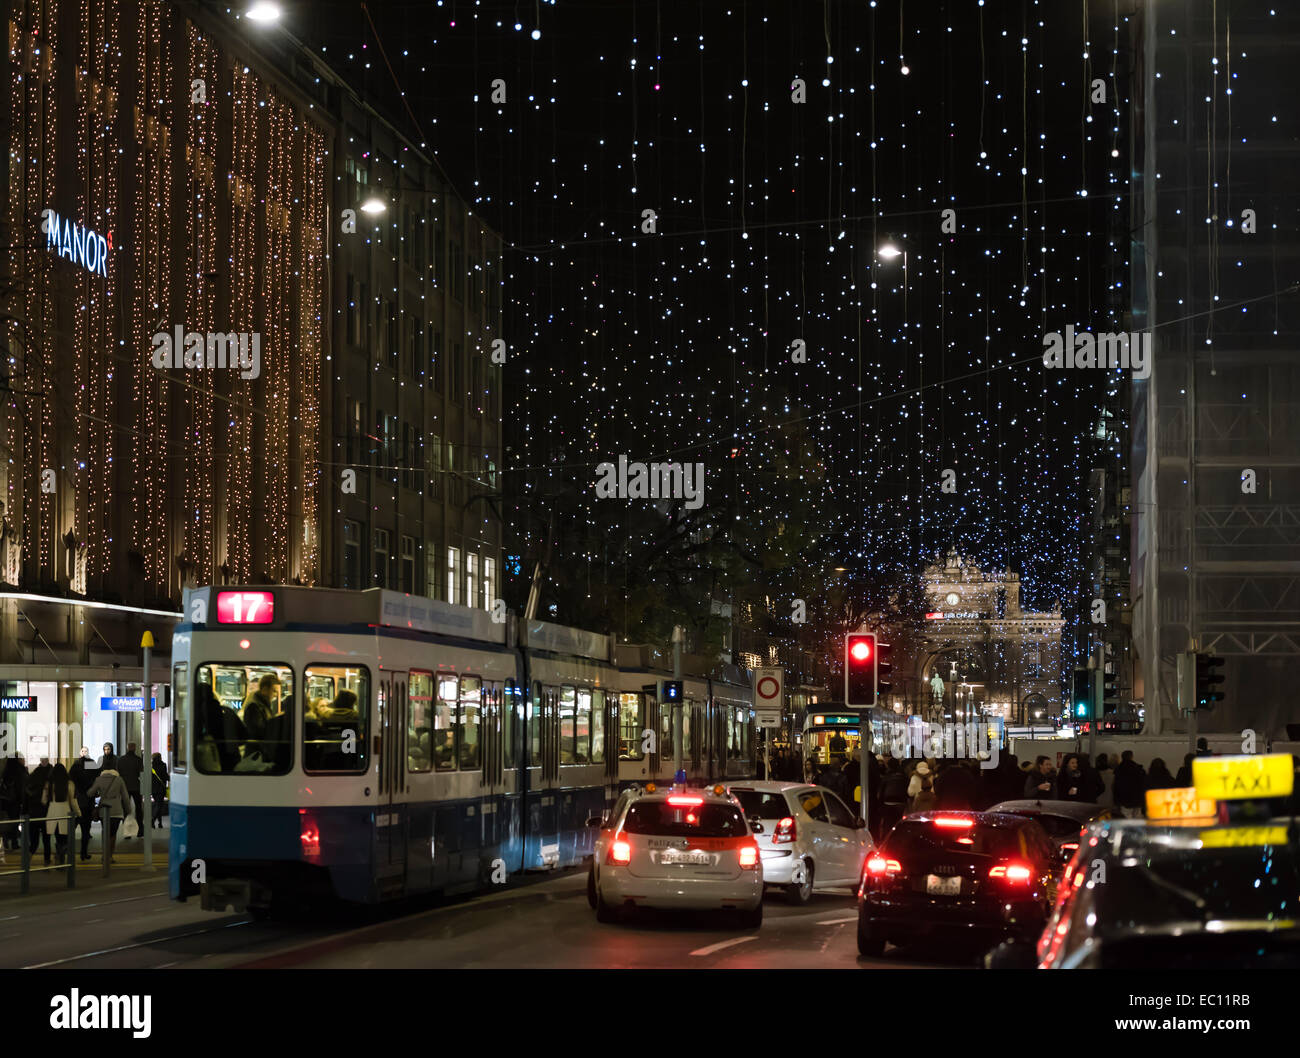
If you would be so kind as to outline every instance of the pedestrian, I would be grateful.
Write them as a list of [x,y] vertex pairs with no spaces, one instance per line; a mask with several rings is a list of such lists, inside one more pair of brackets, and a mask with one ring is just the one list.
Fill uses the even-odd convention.
[[1215,755],[1209,749],[1207,740],[1204,736],[1197,739],[1196,757]]
[[1121,755],[1121,762],[1115,767],[1114,790],[1114,801],[1123,818],[1141,818],[1143,814],[1144,798],[1147,782],[1145,770],[1133,760],[1133,750],[1124,750]]
[[840,770],[840,789],[848,794],[844,799],[849,802],[849,808],[854,808],[856,802],[853,798],[854,793],[860,785],[860,772],[861,764],[860,751],[854,751],[845,760]]
[[169,780],[169,772],[160,752],[153,752],[152,773],[153,777],[152,794],[154,805],[152,824],[156,829],[163,829],[162,816],[166,814],[167,804],[167,791]]
[[38,765],[27,777],[24,789],[24,813],[29,816],[28,849],[30,855],[34,856],[39,842],[43,846],[44,862],[48,866],[51,861],[51,849],[50,834],[44,819],[45,814],[43,798],[46,783],[52,770],[47,758],[41,758]]
[[1196,754],[1192,753],[1188,753],[1184,755],[1183,764],[1180,768],[1175,779],[1175,787],[1180,788],[1189,788],[1193,786],[1192,767],[1192,763],[1196,758]]
[[1040,800],[1053,798],[1056,788],[1056,776],[1049,757],[1044,755],[1039,755],[1024,784],[1023,793],[1024,798]]
[[51,827],[55,836],[56,861],[60,866],[65,862],[76,811],[77,790],[62,762],[52,767],[43,792],[44,814],[47,818],[47,832]]
[[[21,817],[26,779],[26,770],[19,757],[10,757],[5,760],[3,770],[0,774],[0,815],[5,819],[15,821]],[[18,824],[14,822],[4,827],[3,847],[12,851],[19,850],[19,837]]]
[[932,775],[932,770],[926,761],[922,760],[917,765],[908,786],[908,795],[909,799],[908,808],[909,813],[926,811],[934,808],[937,802]]
[[1092,764],[1088,754],[1079,754],[1079,764],[1083,779],[1083,784],[1081,790],[1081,798],[1085,803],[1095,803],[1106,785]]
[[1094,801],[1099,805],[1110,808],[1114,806],[1112,785],[1113,777],[1108,753],[1099,753],[1095,767],[1095,782],[1098,788]]
[[1146,786],[1147,790],[1172,788],[1177,785],[1174,777],[1169,771],[1162,758],[1156,758],[1151,761],[1151,766],[1148,772]]
[[964,760],[946,760],[934,781],[935,808],[947,810],[971,810],[977,793],[977,781]]
[[77,823],[80,829],[80,858],[82,862],[90,860],[89,847],[91,832],[91,819],[93,804],[89,796],[89,791],[98,773],[90,768],[88,751],[83,747],[81,754],[69,770],[69,777],[72,781],[76,790]]
[[888,833],[902,817],[907,809],[909,777],[898,759],[892,757],[888,760],[881,784],[881,797],[880,832],[882,836]]
[[117,770],[125,785],[134,807],[135,817],[138,823],[143,820],[141,786],[141,777],[143,769],[143,761],[135,742],[129,742],[127,751],[118,761]]
[[116,835],[120,824],[130,811],[130,798],[124,782],[116,769],[116,758],[110,753],[106,753],[103,759],[103,767],[89,792],[91,799],[99,798],[98,806],[103,835],[111,863],[114,852]]
[[1086,787],[1086,781],[1077,755],[1071,755],[1065,759],[1057,783],[1057,798],[1066,801],[1081,802],[1085,800],[1084,792]]

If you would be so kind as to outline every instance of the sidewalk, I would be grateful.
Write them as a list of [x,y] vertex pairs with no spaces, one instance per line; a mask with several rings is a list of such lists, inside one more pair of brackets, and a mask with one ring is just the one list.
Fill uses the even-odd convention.
[[[153,872],[147,874],[143,869],[143,834],[129,840],[122,838],[120,830],[108,877],[103,876],[102,854],[103,844],[100,823],[91,825],[90,860],[76,862],[74,892],[135,880],[166,877],[170,836],[168,817],[163,817],[164,828],[153,830],[152,858]],[[30,857],[29,897],[68,891],[68,865],[58,866],[54,838],[51,834],[51,861],[48,867],[44,863],[43,845],[39,840],[35,853]],[[5,850],[5,862],[0,865],[0,906],[12,906],[12,902],[25,899],[21,892],[22,850]],[[71,837],[72,849],[80,856],[80,828]]]

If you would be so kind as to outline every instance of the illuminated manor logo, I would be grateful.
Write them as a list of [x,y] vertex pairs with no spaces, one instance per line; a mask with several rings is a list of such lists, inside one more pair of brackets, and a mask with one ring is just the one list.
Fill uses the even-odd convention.
[[112,232],[103,237],[94,231],[65,218],[61,220],[55,211],[47,208],[41,212],[41,231],[47,235],[47,248],[52,249],[61,257],[65,257],[81,265],[93,274],[106,277],[107,254],[112,248]]

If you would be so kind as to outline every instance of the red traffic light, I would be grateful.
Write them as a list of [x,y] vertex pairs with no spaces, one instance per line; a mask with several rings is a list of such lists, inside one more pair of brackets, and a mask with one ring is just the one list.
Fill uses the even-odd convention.
[[871,655],[871,647],[869,641],[864,639],[860,639],[853,643],[850,649],[851,656],[855,661],[864,662],[870,659]]

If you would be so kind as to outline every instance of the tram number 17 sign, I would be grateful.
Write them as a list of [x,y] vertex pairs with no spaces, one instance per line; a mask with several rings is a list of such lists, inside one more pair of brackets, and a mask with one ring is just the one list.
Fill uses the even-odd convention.
[[217,623],[222,624],[269,624],[273,622],[273,596],[271,592],[259,591],[231,591],[217,593]]
[[783,699],[783,669],[779,667],[756,668],[754,680],[754,702],[757,726],[761,728],[780,728],[781,722]]

